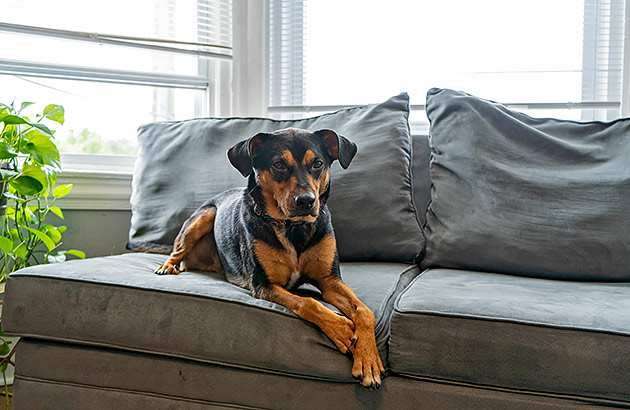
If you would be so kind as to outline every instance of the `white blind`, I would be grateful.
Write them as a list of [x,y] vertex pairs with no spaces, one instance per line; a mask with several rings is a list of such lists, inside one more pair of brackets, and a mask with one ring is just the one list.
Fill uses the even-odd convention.
[[[536,0],[520,1],[488,0],[398,0],[385,5],[379,0],[278,0],[287,9],[291,3],[303,4],[303,55],[293,54],[293,58],[302,57],[302,72],[293,73],[286,64],[270,68],[270,73],[283,74],[283,87],[270,88],[270,111],[279,112],[290,104],[278,99],[279,93],[301,92],[302,107],[355,105],[381,101],[401,91],[408,91],[415,107],[422,108],[426,92],[431,87],[453,88],[534,111],[533,115],[551,115],[573,119],[582,119],[582,112],[615,117],[619,115],[621,64],[623,52],[623,0]],[[297,27],[272,23],[270,37],[277,36],[273,43],[284,44],[296,35]],[[288,13],[282,21],[300,19]],[[280,80],[269,77],[274,85]]]
[[93,38],[128,40],[156,40],[160,42],[172,40],[171,45],[184,47],[187,43],[198,46],[212,44],[231,47],[231,2],[227,0],[140,0],[128,1],[122,0],[94,1],[62,0],[53,2],[45,0],[0,0],[0,22],[17,25],[62,30],[69,32],[89,33]]
[[304,0],[269,0],[269,87],[270,105],[303,105],[305,93],[304,86],[305,81],[304,70]]
[[[584,7],[583,63],[582,72],[582,101],[621,101],[624,34],[624,0],[585,0]],[[615,118],[618,114],[618,110],[614,109],[596,111],[592,110],[583,110],[582,119],[587,120],[609,120]]]

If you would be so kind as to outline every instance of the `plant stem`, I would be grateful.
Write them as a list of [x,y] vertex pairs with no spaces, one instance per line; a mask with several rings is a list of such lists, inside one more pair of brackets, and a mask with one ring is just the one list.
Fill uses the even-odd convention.
[[9,395],[7,382],[6,377],[6,370],[1,373],[3,373],[3,377],[5,392],[5,397],[6,409],[9,409]]

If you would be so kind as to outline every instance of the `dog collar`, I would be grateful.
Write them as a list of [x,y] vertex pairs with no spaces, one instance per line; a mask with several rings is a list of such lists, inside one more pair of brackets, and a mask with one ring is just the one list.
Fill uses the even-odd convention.
[[298,222],[294,222],[288,219],[287,220],[283,220],[271,217],[266,213],[263,210],[252,198],[252,202],[254,206],[253,209],[254,214],[264,219],[264,221],[269,222],[280,227],[284,228],[290,225],[294,225],[309,224],[309,222],[300,221]]

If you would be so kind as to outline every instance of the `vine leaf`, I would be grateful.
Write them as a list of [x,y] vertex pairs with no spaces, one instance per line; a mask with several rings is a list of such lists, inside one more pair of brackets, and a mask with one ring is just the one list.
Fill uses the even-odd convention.
[[24,227],[29,231],[45,244],[45,245],[48,249],[48,251],[52,251],[55,247],[55,244],[51,238],[46,235],[46,234],[42,232],[29,227]]

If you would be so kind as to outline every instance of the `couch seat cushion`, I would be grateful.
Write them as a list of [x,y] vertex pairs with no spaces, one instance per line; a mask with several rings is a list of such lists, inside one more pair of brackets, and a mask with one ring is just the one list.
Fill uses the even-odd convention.
[[437,269],[426,271],[415,279],[396,302],[392,316],[389,363],[393,372],[404,375],[435,378],[486,385],[561,394],[567,394],[630,401],[630,283],[608,283],[557,281],[469,271]]
[[[179,357],[208,362],[332,380],[351,380],[351,359],[341,354],[330,340],[315,326],[300,319],[282,306],[252,297],[248,291],[227,283],[222,275],[198,272],[185,272],[177,276],[158,276],[152,272],[166,257],[162,255],[148,254],[126,254],[122,255],[31,267],[12,274],[8,280],[2,319],[3,331],[16,335],[112,347]],[[344,279],[377,316],[378,340],[382,357],[386,357],[389,317],[396,296],[419,271],[410,265],[387,263],[350,263],[340,266]]]

